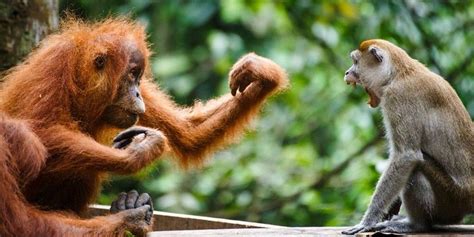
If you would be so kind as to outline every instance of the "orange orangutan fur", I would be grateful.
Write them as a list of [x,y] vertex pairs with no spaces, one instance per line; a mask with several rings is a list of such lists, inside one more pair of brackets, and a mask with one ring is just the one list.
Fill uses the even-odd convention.
[[[252,54],[246,55],[235,64],[229,75],[229,84],[234,93],[239,88],[240,94],[223,96],[205,103],[198,103],[190,108],[180,108],[153,83],[149,62],[150,55],[143,26],[126,19],[109,19],[95,23],[85,23],[72,18],[63,23],[60,31],[46,38],[37,49],[30,54],[25,61],[8,72],[0,90],[0,129],[0,236],[111,236],[122,235],[126,229],[140,236],[150,228],[135,222],[143,213],[137,209],[120,212],[116,214],[90,219],[79,219],[89,204],[95,200],[103,175],[109,172],[125,174],[135,172],[154,160],[137,161],[124,165],[124,151],[103,145],[96,141],[105,141],[117,134],[117,130],[100,119],[107,105],[111,104],[117,93],[120,76],[126,69],[129,55],[123,48],[124,42],[133,42],[145,57],[145,71],[140,88],[147,112],[139,117],[139,125],[161,130],[167,138],[169,148],[183,167],[200,164],[209,153],[230,142],[243,132],[250,119],[256,115],[267,97],[285,87],[287,83],[285,71],[268,59]],[[97,54],[107,55],[110,64],[103,72],[96,72],[92,63]]]

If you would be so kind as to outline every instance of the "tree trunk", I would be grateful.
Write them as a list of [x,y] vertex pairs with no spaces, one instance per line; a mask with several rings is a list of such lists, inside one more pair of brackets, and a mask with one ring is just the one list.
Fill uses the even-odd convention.
[[45,36],[58,27],[58,0],[0,0],[0,73],[15,65],[25,57]]

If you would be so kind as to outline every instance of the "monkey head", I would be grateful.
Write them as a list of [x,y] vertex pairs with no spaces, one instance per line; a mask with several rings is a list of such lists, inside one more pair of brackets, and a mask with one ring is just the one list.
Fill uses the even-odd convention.
[[138,121],[138,116],[145,112],[145,105],[139,89],[140,83],[144,73],[145,67],[145,60],[144,55],[137,47],[133,41],[126,42],[124,46],[128,53],[126,58],[128,62],[126,66],[120,75],[119,80],[117,93],[112,103],[106,107],[102,118],[107,122],[120,128],[126,128],[131,126]]
[[135,124],[138,120],[139,115],[145,113],[145,105],[139,89],[141,78],[150,75],[148,63],[149,51],[145,40],[146,36],[142,27],[126,20],[120,21],[110,21],[106,21],[94,24],[77,24],[69,27],[64,35],[69,35],[74,42],[77,64],[75,72],[73,87],[72,112],[82,122],[89,123],[104,122],[120,128],[126,128]]
[[380,99],[383,94],[383,88],[390,83],[393,76],[394,69],[391,60],[391,55],[385,46],[388,42],[381,40],[368,40],[361,43],[359,49],[352,51],[350,54],[353,64],[345,73],[344,79],[347,84],[354,86],[358,84],[364,87],[370,98],[368,104],[372,107],[376,107],[380,104]]

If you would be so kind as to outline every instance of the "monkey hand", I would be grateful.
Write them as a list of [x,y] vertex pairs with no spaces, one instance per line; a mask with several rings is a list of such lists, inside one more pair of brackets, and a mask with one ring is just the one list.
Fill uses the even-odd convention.
[[112,202],[110,209],[111,213],[119,213],[119,215],[122,215],[125,229],[129,231],[133,234],[137,236],[145,236],[147,232],[151,230],[153,213],[153,203],[151,198],[149,194],[145,193],[139,194],[137,191],[133,190],[127,193],[123,192],[119,194],[118,198]]
[[137,126],[134,126],[118,134],[113,141],[113,147],[119,149],[124,149],[127,153],[126,167],[124,167],[127,173],[135,172],[147,165],[157,158],[160,157],[166,148],[167,140],[163,133],[157,130],[149,128]]
[[229,74],[229,86],[234,97],[238,91],[243,93],[247,87],[253,83],[259,84],[265,92],[270,92],[283,89],[288,85],[288,80],[285,71],[278,65],[269,59],[259,56],[254,53],[249,53],[237,61],[232,68]]
[[368,224],[361,222],[361,223],[356,225],[348,230],[342,231],[342,234],[347,235],[353,235],[360,232],[367,232],[374,231],[376,227],[376,223],[372,224]]

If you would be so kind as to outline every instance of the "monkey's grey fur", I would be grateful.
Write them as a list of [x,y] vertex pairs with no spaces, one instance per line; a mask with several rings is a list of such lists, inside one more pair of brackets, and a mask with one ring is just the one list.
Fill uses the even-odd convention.
[[[360,223],[343,233],[350,234],[369,231],[396,232],[402,233],[428,231],[435,225],[455,224],[460,222],[464,216],[474,210],[474,125],[468,113],[453,88],[440,76],[432,72],[419,62],[409,57],[404,50],[384,40],[370,40],[362,43],[359,48],[350,54],[355,63],[346,73],[345,80],[352,84],[358,83],[365,87],[371,98],[370,104],[374,107],[380,104],[389,148],[389,165],[378,182],[369,207]],[[397,197],[401,197],[407,215],[405,219],[396,218],[386,221],[382,221],[386,213]]]

